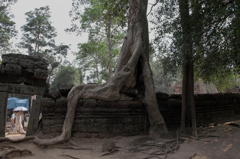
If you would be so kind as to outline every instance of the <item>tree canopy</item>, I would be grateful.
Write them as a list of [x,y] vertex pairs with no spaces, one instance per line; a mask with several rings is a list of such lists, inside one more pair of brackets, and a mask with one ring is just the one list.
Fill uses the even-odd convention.
[[[70,16],[72,17],[72,24],[71,28],[65,30],[69,32],[75,32],[78,36],[83,32],[89,32],[88,42],[84,44],[79,44],[79,52],[75,54],[77,55],[77,60],[84,56],[90,60],[84,61],[80,60],[81,65],[88,66],[95,69],[90,76],[97,78],[92,81],[97,81],[106,80],[106,74],[106,70],[108,70],[109,78],[113,77],[113,74],[116,63],[117,58],[120,52],[120,45],[124,39],[127,16],[126,11],[128,7],[128,1],[126,0],[121,1],[105,0],[95,0],[87,1],[77,0],[73,0],[73,6],[70,12]],[[81,11],[82,7],[78,4],[84,4],[85,8],[83,12]],[[98,54],[98,60],[92,55]],[[97,54],[97,52],[96,47],[101,48]],[[89,63],[93,63],[93,61],[95,61],[93,66]],[[102,62],[96,62],[100,60],[101,58]],[[93,54],[92,50],[95,50]],[[101,77],[105,77],[102,80]],[[81,22],[79,23],[75,22]]]
[[72,67],[74,66],[67,65],[69,66],[60,66],[59,70],[58,71],[55,76],[54,81],[51,83],[50,90],[56,90],[62,86],[75,86],[81,84],[82,84],[82,76],[80,71],[79,73],[79,69]]
[[10,44],[10,39],[16,36],[17,34],[17,30],[15,28],[15,22],[10,19],[14,17],[13,16],[10,11],[10,6],[16,2],[17,1],[9,0],[11,1],[0,0],[0,55],[5,51],[9,50],[10,48],[11,42]]
[[[215,1],[198,0],[194,1],[188,1],[190,7],[189,10],[190,13],[189,20],[191,27],[189,27],[190,30],[189,39],[192,39],[192,60],[194,61],[195,79],[201,78],[206,82],[212,82],[216,84],[224,83],[238,74],[239,66],[237,63],[239,62],[238,56],[239,48],[239,20],[237,20],[239,15],[239,2],[234,0],[224,1]],[[181,70],[181,66],[184,65],[184,53],[182,45],[186,41],[183,41],[181,25],[181,18],[180,18],[178,1],[172,0],[168,1],[162,0],[155,13],[153,13],[154,17],[151,21],[155,24],[155,45],[159,51],[164,69],[171,72]]]

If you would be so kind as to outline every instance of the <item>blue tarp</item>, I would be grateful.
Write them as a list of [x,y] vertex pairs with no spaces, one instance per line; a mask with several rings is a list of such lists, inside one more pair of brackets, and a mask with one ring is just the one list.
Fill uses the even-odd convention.
[[8,98],[7,110],[8,109],[13,109],[17,107],[24,107],[28,109],[29,111],[29,108],[28,99],[21,99],[13,97],[12,98]]

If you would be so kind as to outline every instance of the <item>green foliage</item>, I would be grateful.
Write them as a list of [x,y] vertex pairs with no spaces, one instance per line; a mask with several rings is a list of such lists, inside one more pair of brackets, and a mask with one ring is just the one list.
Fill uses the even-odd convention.
[[35,9],[36,10],[25,13],[26,17],[27,24],[23,25],[21,28],[23,32],[22,38],[22,42],[19,45],[23,48],[27,48],[28,50],[29,55],[35,55],[33,54],[39,55],[43,52],[44,52],[43,48],[46,47],[54,47],[55,45],[55,41],[54,39],[57,35],[56,30],[51,24],[50,20],[48,19],[52,16],[50,16],[50,9],[47,5],[46,7],[35,8]]
[[54,81],[52,82],[50,86],[50,90],[56,90],[62,86],[77,85],[82,84],[82,75],[80,71],[76,68],[73,68],[75,67],[68,65],[70,66],[61,66],[56,74]]
[[17,32],[15,28],[15,22],[14,22],[10,19],[14,16],[10,13],[10,6],[16,2],[17,1],[10,1],[0,0],[0,57],[2,53],[10,50],[10,44],[11,46],[10,39],[16,36]]
[[51,14],[49,6],[45,6],[45,7],[36,8],[32,11],[25,13],[26,17],[27,24],[23,25],[21,28],[23,32],[23,34],[21,40],[22,40],[18,45],[19,47],[28,49],[28,54],[32,56],[38,56],[43,57],[49,61],[51,66],[50,70],[49,71],[49,76],[48,83],[50,83],[50,79],[58,65],[62,62],[63,58],[67,55],[69,49],[68,45],[61,44],[59,45],[55,45],[55,38],[57,35],[56,29],[52,25],[50,21]]
[[[77,53],[77,60],[79,60],[79,64],[82,65],[82,68],[88,68],[88,70],[95,70],[90,72],[89,80],[91,76],[94,82],[102,81],[103,76],[105,81],[107,81],[105,72],[108,70],[108,77],[111,78],[116,64],[116,60],[120,52],[120,46],[122,43],[126,32],[125,28],[127,20],[127,16],[126,12],[128,8],[128,0],[93,0],[89,1],[77,0],[73,0],[73,6],[70,12],[70,16],[72,17],[72,24],[71,28],[65,30],[68,32],[75,32],[78,36],[83,32],[89,32],[88,43],[83,44],[79,44],[79,50],[81,50]],[[83,8],[81,8],[80,3],[85,5],[84,11],[82,12]],[[82,60],[86,58],[88,60]]]
[[[190,11],[189,9],[190,16],[189,20],[190,24],[190,31],[189,38],[184,39],[192,39],[192,47],[191,58],[194,62],[195,79],[201,78],[206,82],[213,82],[218,85],[218,83],[222,87],[227,87],[227,83],[235,75],[239,73],[239,63],[240,39],[239,24],[240,6],[238,0],[228,1],[218,1],[196,0],[190,0]],[[178,5],[178,1],[174,0],[167,1],[165,0],[161,0],[161,3],[154,14],[154,18],[151,20],[155,25],[155,33],[156,37],[154,42],[164,66],[162,67],[169,71],[175,72],[185,65],[184,56],[185,58],[187,50],[184,50],[183,31],[181,27],[181,22]],[[226,86],[223,86],[225,82]]]
[[57,35],[56,29],[52,25],[50,21],[51,14],[49,6],[45,6],[45,7],[36,8],[32,11],[25,13],[26,17],[27,24],[23,25],[21,28],[23,32],[22,38],[22,42],[19,43],[19,47],[25,48],[28,49],[28,54],[33,56],[38,55],[46,58],[51,62],[52,60],[52,62],[56,60],[56,56],[59,55],[57,58],[64,57],[68,54],[67,53],[69,46],[62,44],[58,46],[55,45],[55,38]]
[[[107,47],[105,43],[90,41],[91,42],[80,44],[78,44],[79,52],[74,55],[76,55],[76,59],[78,62],[80,66],[80,70],[84,71],[82,72],[90,71],[90,76],[87,77],[89,82],[97,83],[100,82],[101,76],[101,74],[99,70],[101,69],[101,64],[104,65],[104,61],[108,59],[106,52],[107,52]],[[89,80],[92,79],[92,81]]]

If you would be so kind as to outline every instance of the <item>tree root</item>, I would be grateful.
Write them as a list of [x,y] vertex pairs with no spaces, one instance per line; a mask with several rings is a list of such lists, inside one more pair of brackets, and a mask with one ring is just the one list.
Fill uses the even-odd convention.
[[69,158],[75,159],[79,159],[81,158],[73,157],[74,156],[63,154],[65,155],[60,155],[62,156],[71,157]]
[[33,136],[27,136],[29,137],[25,137],[20,139],[15,139],[13,140],[6,137],[0,137],[0,142],[8,141],[9,142],[13,143],[17,143],[29,140],[32,140],[36,138]]
[[195,154],[188,158],[191,159],[197,155],[196,152]]
[[62,134],[59,136],[55,138],[51,139],[43,139],[43,140],[38,138],[34,139],[33,142],[34,143],[40,146],[45,146],[63,143],[69,140],[71,136],[72,129],[72,125],[74,120],[75,112],[78,100],[81,98],[90,98],[102,100],[107,101],[130,100],[132,100],[132,98],[122,95],[124,94],[119,94],[123,87],[124,88],[130,88],[134,87],[136,83],[135,80],[134,74],[131,70],[126,67],[106,83],[105,84],[87,85],[82,85],[73,87],[69,93],[67,98],[68,100],[68,107],[67,112],[62,130]]
[[101,155],[101,157],[104,156],[112,154],[119,151],[118,149],[114,149],[114,150],[107,152]]
[[158,157],[164,155],[164,159],[166,159],[168,154],[171,153],[172,153],[177,150],[178,150],[180,146],[179,142],[178,131],[180,130],[177,130],[176,135],[177,133],[177,138],[176,140],[172,140],[164,143],[166,144],[170,144],[168,148],[167,149],[167,150],[163,148],[162,148],[159,150],[155,151],[148,155],[150,156],[147,157],[143,159],[146,159],[156,158],[163,159],[160,157]]
[[13,157],[15,157],[24,156],[29,155],[27,156],[32,155],[32,152],[29,150],[24,149],[24,150],[17,149],[13,147],[9,147],[9,149],[6,149],[6,146],[5,149],[5,150],[1,152],[0,153],[0,159],[5,159]]
[[84,148],[72,146],[55,146],[52,148],[66,149],[80,150],[92,150],[92,148]]

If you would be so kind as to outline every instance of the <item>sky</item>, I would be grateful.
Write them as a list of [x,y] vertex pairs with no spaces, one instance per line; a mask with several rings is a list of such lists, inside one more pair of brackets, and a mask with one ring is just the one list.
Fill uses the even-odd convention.
[[[12,20],[16,23],[16,29],[18,30],[18,34],[17,39],[13,39],[13,43],[17,43],[20,42],[20,41],[22,34],[20,27],[26,24],[25,13],[31,11],[32,11],[36,8],[42,7],[47,5],[50,7],[51,15],[50,21],[52,22],[52,27],[53,25],[56,29],[57,33],[57,37],[55,39],[56,44],[58,45],[61,43],[67,45],[71,44],[70,49],[71,47],[71,51],[66,59],[72,62],[75,58],[72,52],[76,52],[77,50],[77,44],[87,42],[88,37],[88,33],[84,33],[80,36],[76,36],[74,33],[70,34],[65,32],[64,29],[69,28],[70,28],[71,22],[71,17],[69,17],[69,11],[71,10],[72,0],[22,0],[18,0],[15,4],[11,6],[11,10],[14,17]],[[149,3],[153,3],[156,1],[154,0],[149,0]],[[148,6],[149,10],[150,6]]]
[[[52,22],[52,27],[53,25],[56,29],[57,33],[57,37],[55,39],[56,44],[58,44],[62,43],[66,45],[67,45],[71,44],[70,49],[71,47],[71,51],[76,52],[77,50],[77,44],[87,42],[88,37],[87,33],[85,33],[80,36],[76,36],[74,33],[70,34],[65,32],[64,29],[69,28],[70,28],[71,23],[71,19],[69,16],[69,12],[71,9],[71,4],[72,6],[71,0],[60,0],[62,1],[56,0],[18,0],[18,2],[11,6],[11,10],[14,17],[12,20],[16,23],[16,29],[18,30],[18,34],[17,39],[12,40],[15,43],[20,42],[21,36],[22,38],[22,33],[20,27],[26,24],[26,19],[25,13],[33,10],[40,7],[47,6],[47,5],[50,7],[51,15],[50,21]],[[74,57],[72,53],[70,53],[67,58],[70,62],[71,61],[75,58]]]

